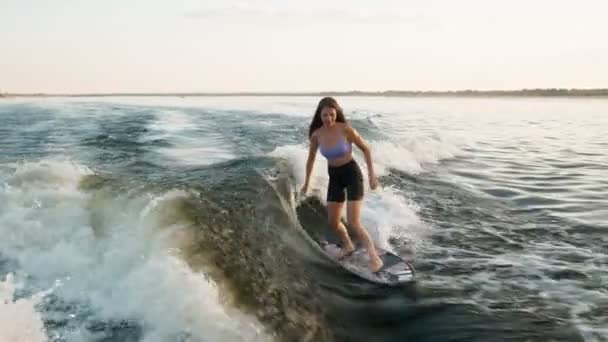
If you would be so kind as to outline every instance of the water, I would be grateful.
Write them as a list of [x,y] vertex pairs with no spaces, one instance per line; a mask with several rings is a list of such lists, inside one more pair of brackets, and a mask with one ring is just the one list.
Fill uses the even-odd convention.
[[[326,162],[318,155],[311,186],[313,197],[301,202],[292,195],[302,184],[307,153],[306,130],[318,97],[119,97],[111,98],[65,98],[3,99],[0,103],[0,305],[0,340],[57,341],[262,341],[278,340],[393,341],[507,340],[514,341],[608,341],[608,195],[608,137],[608,99],[487,98],[400,98],[340,97],[349,120],[370,143],[382,190],[368,191],[362,219],[377,244],[409,258],[417,270],[417,283],[403,288],[387,288],[368,283],[337,268],[315,248],[308,234],[324,222],[305,219],[324,209],[316,197],[323,199],[327,183]],[[355,156],[366,172],[360,152]]]

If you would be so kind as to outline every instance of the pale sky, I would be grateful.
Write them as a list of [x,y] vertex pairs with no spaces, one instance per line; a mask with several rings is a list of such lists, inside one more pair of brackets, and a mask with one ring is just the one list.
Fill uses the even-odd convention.
[[323,0],[246,0],[240,1],[144,0],[0,0],[0,91],[17,93],[166,92],[296,91],[513,89],[532,88],[608,88],[608,0],[443,0]]

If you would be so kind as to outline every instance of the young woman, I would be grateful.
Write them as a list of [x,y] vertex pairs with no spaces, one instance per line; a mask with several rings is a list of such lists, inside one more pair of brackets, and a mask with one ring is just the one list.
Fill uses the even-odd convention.
[[347,219],[349,227],[359,236],[368,251],[370,260],[369,268],[373,272],[377,272],[384,264],[378,256],[370,236],[360,222],[360,216],[364,191],[363,175],[359,166],[352,156],[352,142],[364,153],[368,171],[369,185],[372,190],[379,185],[373,169],[370,147],[361,137],[357,131],[346,122],[342,109],[334,98],[326,97],[320,100],[309,128],[310,149],[306,166],[306,178],[302,190],[303,194],[307,192],[317,150],[327,159],[328,164],[329,182],[327,196],[327,207],[330,226],[334,229],[342,242],[343,256],[351,254],[354,250],[353,244],[344,225],[341,221],[341,212],[347,199]]

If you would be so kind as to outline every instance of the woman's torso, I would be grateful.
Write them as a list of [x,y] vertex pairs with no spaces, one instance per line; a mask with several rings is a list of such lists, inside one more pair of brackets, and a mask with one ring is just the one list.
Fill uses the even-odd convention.
[[348,163],[352,158],[352,142],[349,141],[344,131],[344,124],[336,122],[335,127],[330,128],[322,127],[318,131],[317,136],[319,144],[319,148],[321,153],[327,160],[329,166],[339,166]]

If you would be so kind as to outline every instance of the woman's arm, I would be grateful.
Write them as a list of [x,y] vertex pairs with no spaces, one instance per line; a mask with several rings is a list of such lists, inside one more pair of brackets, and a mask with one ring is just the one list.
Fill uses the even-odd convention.
[[308,188],[311,174],[313,169],[317,151],[319,145],[317,135],[313,133],[310,139],[310,143],[308,157],[306,165],[306,172],[305,181],[301,191],[305,194]]
[[371,147],[369,145],[353,127],[347,124],[345,127],[346,134],[350,141],[351,141],[363,152],[367,166],[368,171],[368,175],[370,186],[372,190],[377,187],[378,183],[373,166],[371,151]]

